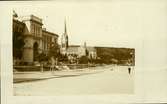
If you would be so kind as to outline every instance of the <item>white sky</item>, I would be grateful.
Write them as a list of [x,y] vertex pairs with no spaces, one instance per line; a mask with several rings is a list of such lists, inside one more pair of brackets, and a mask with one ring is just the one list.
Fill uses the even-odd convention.
[[130,47],[135,47],[133,43],[137,41],[135,40],[140,40],[144,38],[149,38],[153,36],[156,37],[158,33],[158,38],[162,38],[166,37],[166,34],[167,16],[166,9],[167,11],[167,6],[164,2],[152,1],[151,2],[147,1],[135,1],[126,0],[126,2],[122,1],[114,1],[110,2],[54,2],[43,2],[23,3],[26,5],[14,5],[14,9],[18,14],[20,16],[26,15],[33,14],[43,19],[44,26],[50,31],[62,35],[64,28],[64,19],[66,16],[67,24],[67,29],[69,37],[70,44],[83,44],[84,41],[86,41],[88,45],[103,46],[107,46]]

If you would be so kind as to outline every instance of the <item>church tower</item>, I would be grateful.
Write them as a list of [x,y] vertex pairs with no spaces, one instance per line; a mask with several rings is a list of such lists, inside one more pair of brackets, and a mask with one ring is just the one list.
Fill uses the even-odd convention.
[[64,26],[64,32],[61,38],[61,45],[62,53],[65,54],[67,50],[68,46],[68,37],[66,24],[66,20],[65,19],[64,24],[65,28]]

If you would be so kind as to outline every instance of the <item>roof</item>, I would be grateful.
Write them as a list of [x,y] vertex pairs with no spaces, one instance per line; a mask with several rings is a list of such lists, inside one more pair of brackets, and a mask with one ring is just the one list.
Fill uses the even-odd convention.
[[23,21],[33,21],[42,25],[43,25],[42,22],[42,18],[40,18],[34,15],[28,15],[26,16],[19,16],[18,18]]
[[96,49],[93,47],[87,47],[87,49],[90,53],[90,51],[93,52],[94,51],[95,53]]
[[80,45],[69,45],[69,47],[80,47]]
[[[67,52],[78,52],[80,47],[82,46],[79,45],[71,45],[67,48]],[[97,50],[93,47],[87,47],[87,50],[90,52],[95,52]]]
[[52,32],[50,32],[44,29],[42,29],[42,32],[45,32],[50,34],[51,35],[57,36],[58,38],[58,35]]

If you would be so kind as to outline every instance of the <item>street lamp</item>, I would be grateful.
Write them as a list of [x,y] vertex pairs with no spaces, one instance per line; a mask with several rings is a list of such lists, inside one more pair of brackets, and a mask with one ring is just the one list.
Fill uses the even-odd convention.
[[130,52],[131,60],[131,64],[134,65],[133,62],[134,64],[134,58],[133,60],[134,56],[133,58],[134,54],[133,52]]

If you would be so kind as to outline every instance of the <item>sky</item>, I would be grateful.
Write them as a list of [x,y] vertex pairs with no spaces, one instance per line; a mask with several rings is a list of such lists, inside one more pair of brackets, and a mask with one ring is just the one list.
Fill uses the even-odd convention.
[[21,5],[17,4],[12,7],[20,17],[21,16],[33,14],[43,19],[44,26],[49,31],[56,33],[60,36],[64,33],[64,21],[66,18],[67,24],[67,31],[69,36],[69,40],[70,44],[82,44],[86,41],[88,45],[97,46],[102,46],[131,47],[135,47],[133,43],[137,41],[135,40],[140,40],[145,38],[149,38],[153,36],[156,37],[158,33],[158,38],[162,38],[166,37],[166,28],[165,28],[167,21],[166,22],[167,14],[166,12],[167,6],[164,2],[152,1],[154,2],[145,1],[147,2],[135,1],[126,0],[126,2],[122,1],[116,1],[114,0],[110,2],[97,2],[99,1],[93,2],[44,2],[24,3]]

